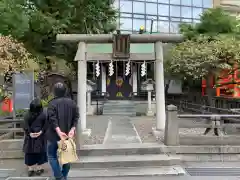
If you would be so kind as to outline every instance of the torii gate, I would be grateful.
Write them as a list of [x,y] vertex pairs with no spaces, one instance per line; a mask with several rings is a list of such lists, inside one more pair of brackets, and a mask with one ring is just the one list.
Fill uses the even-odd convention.
[[[77,100],[79,108],[80,118],[80,122],[78,125],[78,138],[80,139],[81,134],[86,134],[90,135],[91,131],[92,130],[86,129],[86,93],[87,71],[87,61],[100,60],[109,61],[113,59],[122,60],[132,60],[130,61],[139,60],[151,60],[155,60],[155,66],[156,108],[156,129],[160,130],[164,130],[166,117],[165,110],[164,78],[163,59],[163,43],[175,43],[184,41],[182,35],[176,34],[133,34],[129,35],[123,34],[93,34],[95,35],[87,34],[58,34],[56,38],[58,42],[78,42],[78,49],[74,60],[78,62],[78,96]],[[92,44],[95,43],[113,43],[113,53],[100,53],[102,54],[87,53],[87,44]],[[130,53],[130,43],[155,43],[155,53],[146,54],[142,53]]]

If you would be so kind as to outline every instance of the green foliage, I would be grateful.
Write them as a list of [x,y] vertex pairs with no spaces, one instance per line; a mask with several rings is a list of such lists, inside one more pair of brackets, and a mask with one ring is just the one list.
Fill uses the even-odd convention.
[[17,110],[15,115],[16,115],[17,118],[21,117],[25,117],[23,116],[27,113],[28,109],[21,109]]
[[239,32],[239,27],[238,29],[237,24],[239,24],[238,20],[233,16],[229,14],[220,8],[217,8],[213,9],[209,9],[205,11],[202,15],[200,19],[200,23],[192,24],[181,24],[180,27],[180,32],[188,39],[193,39],[197,37],[201,34],[205,34],[209,36],[214,36],[220,34],[234,34]]
[[57,33],[109,33],[115,29],[116,12],[112,7],[107,0],[95,1],[97,0],[57,0],[2,0],[0,3],[0,33],[7,35],[11,35],[24,43],[28,50],[38,57],[57,56],[70,61],[71,63],[74,58],[77,46],[75,44],[67,45],[62,45],[56,44],[55,40]]
[[41,100],[42,104],[43,107],[47,107],[49,102],[55,97],[53,95],[49,95],[46,99]]
[[233,63],[240,63],[240,48],[239,31],[237,26],[238,22],[236,18],[228,14],[219,8],[214,9],[210,9],[204,12],[200,19],[200,23],[194,25],[182,24],[180,27],[180,32],[186,37],[185,41],[176,45],[171,49],[169,57],[171,57],[165,62],[167,71],[171,73],[180,75],[185,78],[200,79],[209,75],[209,74],[213,75],[217,73],[222,69],[228,69],[233,70]]
[[221,35],[216,36],[214,40],[208,42],[208,36],[200,35],[196,40],[192,41],[193,40],[188,40],[175,46],[171,52],[171,61],[168,62],[169,71],[175,73],[183,75],[185,77],[190,77],[196,79],[202,78],[207,76],[210,72],[215,74],[222,69],[232,69],[233,62],[240,63],[240,41],[233,36]]
[[29,30],[29,25],[28,20],[29,22],[29,17],[24,7],[26,6],[26,0],[1,0],[0,3],[0,34],[7,36],[10,35],[15,38],[19,38],[23,37],[25,33]]

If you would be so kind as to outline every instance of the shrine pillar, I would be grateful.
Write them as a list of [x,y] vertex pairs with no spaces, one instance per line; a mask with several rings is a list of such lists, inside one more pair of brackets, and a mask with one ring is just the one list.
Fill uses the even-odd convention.
[[156,57],[155,66],[155,79],[156,103],[156,129],[159,130],[164,130],[165,128],[166,115],[165,108],[165,91],[164,78],[163,59],[163,43],[161,42],[156,42],[155,45],[155,59]]
[[90,130],[86,128],[86,101],[87,83],[87,65],[86,52],[87,54],[86,43],[84,42],[79,42],[78,49],[75,57],[75,61],[78,61],[78,91],[77,102],[79,110],[79,121],[77,127],[77,137],[80,142],[81,136],[82,134],[90,136],[91,132]]

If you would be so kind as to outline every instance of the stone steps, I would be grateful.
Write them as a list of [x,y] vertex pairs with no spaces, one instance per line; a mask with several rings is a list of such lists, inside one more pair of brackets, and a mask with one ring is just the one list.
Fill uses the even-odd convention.
[[109,156],[81,156],[79,161],[72,163],[71,167],[83,169],[84,168],[99,168],[103,169],[117,167],[141,167],[162,166],[166,166],[179,165],[181,160],[180,157],[176,156],[169,156],[165,154],[161,154],[155,155],[157,154],[153,155],[129,155],[125,156],[121,155]]
[[125,168],[114,168],[102,169],[98,168],[94,169],[86,169],[88,168],[80,169],[74,169],[69,172],[69,178],[90,177],[111,177],[138,176],[163,176],[170,175],[174,176],[183,175],[185,174],[185,171],[179,166],[163,166],[161,167],[135,167],[129,168],[131,167]]
[[130,101],[108,101],[104,104],[103,109],[103,115],[121,115],[132,116],[136,115],[136,111],[134,102]]
[[121,144],[105,145],[101,144],[95,145],[86,145],[82,147],[79,153],[84,156],[103,156],[122,155],[138,155],[157,154],[161,154],[165,152],[165,150],[162,145],[153,143],[143,143],[145,144],[137,143],[132,143],[130,144]]
[[112,144],[92,145],[84,146],[80,152],[80,158],[78,162],[72,163],[72,169],[69,174],[69,177],[114,177],[135,176],[170,175],[184,175],[185,171],[179,166],[181,160],[179,156],[166,154],[162,151],[164,151],[159,144],[152,144],[131,143],[127,144]]

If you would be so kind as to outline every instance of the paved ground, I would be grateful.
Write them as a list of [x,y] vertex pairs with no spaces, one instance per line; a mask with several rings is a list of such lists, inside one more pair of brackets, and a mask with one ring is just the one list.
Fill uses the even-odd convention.
[[[122,178],[124,177],[112,178],[88,178],[86,179],[92,180],[124,180],[122,179],[127,180],[239,180],[240,178],[238,177],[210,177],[212,176],[208,177],[178,177],[180,176],[172,177],[156,177],[158,176],[154,177],[154,176],[152,177],[126,177]],[[82,180],[82,178],[77,178],[75,179],[68,179],[71,180],[78,180],[76,179]],[[87,178],[83,178],[85,179]]]
[[[87,127],[92,129],[92,134],[90,138],[85,141],[85,144],[102,144],[106,133],[110,138],[104,143],[119,143],[119,138],[121,143],[129,143],[136,140],[140,143],[140,140],[136,139],[140,138],[143,143],[156,142],[156,140],[152,133],[152,129],[155,125],[155,119],[150,117],[133,117],[129,118],[118,116],[119,117],[101,116],[89,116],[87,119]],[[8,176],[26,176],[26,168],[24,164],[23,160],[0,160],[0,180],[4,179]],[[176,177],[128,177],[124,177],[125,180],[146,180],[150,178],[152,180],[162,179],[163,180],[192,180],[190,179],[196,180],[201,179],[211,180],[215,179],[220,180],[236,180],[238,177],[188,177],[190,176],[181,177]],[[195,163],[189,162],[182,165],[185,167],[240,167],[240,163],[228,162],[213,162]],[[204,129],[180,129],[180,133],[185,133],[202,134],[204,131]],[[68,180],[79,180],[83,179],[98,180],[121,180],[124,178],[72,178]],[[51,172],[49,167],[46,163],[45,167],[47,172],[42,176],[51,176]],[[111,120],[111,132],[106,132],[109,128],[109,120]],[[125,139],[126,135],[130,136],[135,138]],[[5,171],[2,169],[15,169],[11,171]],[[158,138],[162,139],[162,136]]]
[[105,133],[108,125],[108,121],[110,117],[108,116],[88,116],[87,119],[87,128],[91,129],[92,133],[90,137],[87,139],[86,139],[84,144],[102,144],[104,139]]
[[[8,176],[9,176],[18,177],[16,176],[26,177],[26,168],[25,168],[23,160],[1,160],[0,163],[0,180],[2,180]],[[186,176],[182,177],[183,176],[171,177],[166,177],[160,176],[162,177],[157,177],[151,176],[145,177],[139,176],[141,177],[124,177],[125,180],[149,180],[147,179],[155,180],[159,179],[164,180],[201,180],[199,179],[204,180],[212,179],[211,180],[217,179],[215,180],[235,180],[240,178],[227,176],[228,177],[205,177],[201,176],[201,177]],[[240,162],[205,162],[201,163],[197,162],[195,163],[193,162],[183,163],[183,167],[234,167],[240,167]],[[79,179],[79,180],[83,179],[96,180],[119,180],[124,178],[122,177],[116,177],[112,178],[72,178],[68,180],[75,180]],[[45,167],[47,170],[43,177],[51,176],[51,172],[48,165],[46,163]],[[7,171],[2,169],[10,169]]]
[[107,130],[105,134],[104,144],[120,144],[137,143],[141,143],[141,140],[135,128],[131,122],[130,118],[126,116],[114,116],[109,119],[108,126]]
[[[85,144],[101,144],[103,143],[107,128],[109,124],[109,120],[112,120],[114,124],[112,125],[116,127],[114,122],[122,118],[121,116],[113,116],[115,117],[100,115],[102,116],[88,116],[87,119],[87,128],[91,128],[92,132],[91,136],[87,139],[85,140]],[[129,126],[133,126],[133,127],[137,132],[142,142],[143,143],[147,143],[158,142],[152,133],[152,127],[155,127],[155,119],[152,117],[139,116],[141,117],[129,117],[130,122]]]

